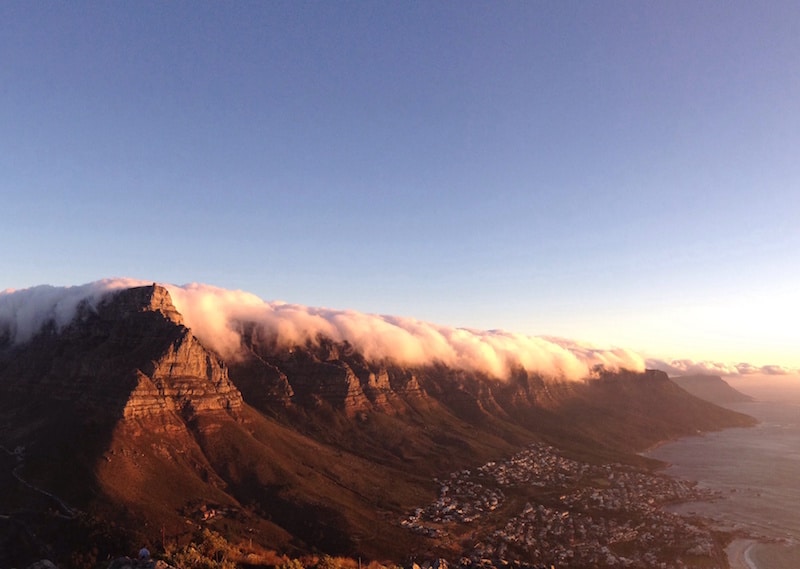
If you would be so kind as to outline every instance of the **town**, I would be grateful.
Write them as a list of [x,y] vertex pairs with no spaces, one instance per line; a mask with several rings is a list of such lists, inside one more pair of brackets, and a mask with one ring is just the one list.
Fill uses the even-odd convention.
[[607,567],[648,568],[714,567],[722,559],[719,541],[702,523],[669,513],[662,508],[670,503],[715,499],[715,495],[692,484],[623,464],[594,465],[569,459],[548,444],[536,443],[506,460],[487,463],[473,470],[466,469],[451,473],[445,480],[439,480],[439,498],[432,503],[418,508],[401,522],[402,526],[421,535],[438,539],[442,543],[459,543],[463,548],[460,565],[467,567],[568,567],[572,568]]

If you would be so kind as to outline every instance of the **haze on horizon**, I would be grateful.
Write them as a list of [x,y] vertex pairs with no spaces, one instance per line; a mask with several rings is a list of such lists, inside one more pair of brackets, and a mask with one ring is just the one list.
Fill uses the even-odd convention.
[[24,289],[44,284],[73,286],[120,274],[167,283],[194,281],[300,305],[396,315],[472,330],[500,329],[529,336],[567,338],[581,345],[613,346],[690,369],[697,362],[721,362],[724,370],[745,362],[753,369],[800,368],[800,232],[795,217],[800,208],[800,58],[800,6],[793,2],[703,4],[658,2],[580,3],[311,4],[288,2],[231,5],[167,3],[52,5],[10,3],[0,6],[0,191],[3,197],[1,288]]

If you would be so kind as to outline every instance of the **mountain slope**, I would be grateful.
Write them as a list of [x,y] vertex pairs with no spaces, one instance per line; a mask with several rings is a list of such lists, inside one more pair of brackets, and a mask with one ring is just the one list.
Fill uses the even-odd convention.
[[691,394],[699,398],[719,405],[723,405],[733,403],[741,403],[753,401],[752,397],[740,392],[732,387],[719,376],[705,375],[693,375],[689,376],[683,376],[673,377],[672,381]]
[[[434,538],[414,535],[398,523],[412,508],[435,497],[434,477],[511,454],[534,441],[543,441],[588,460],[638,461],[631,453],[661,440],[699,430],[751,424],[750,419],[690,396],[659,373],[605,373],[587,382],[554,382],[520,368],[505,380],[434,364],[409,368],[386,361],[369,361],[350,345],[324,339],[286,347],[251,323],[242,322],[244,354],[225,362],[191,333],[163,287],[155,285],[122,290],[110,295],[95,308],[86,303],[66,328],[47,327],[25,344],[0,343],[0,424],[4,449],[21,448],[19,463],[4,464],[0,510],[31,535],[49,535],[64,550],[91,538],[106,548],[94,555],[117,555],[111,548],[189,539],[196,529],[210,526],[236,541],[247,540],[286,552],[315,551],[394,559],[444,546]],[[65,509],[11,476],[12,468],[27,484],[43,489],[69,506]],[[65,524],[80,525],[84,530],[64,531]],[[73,508],[86,514],[71,519]]]

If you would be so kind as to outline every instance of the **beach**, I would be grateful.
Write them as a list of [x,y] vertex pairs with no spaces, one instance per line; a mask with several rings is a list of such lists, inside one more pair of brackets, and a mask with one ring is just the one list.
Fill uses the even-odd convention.
[[726,548],[726,552],[729,561],[730,569],[758,569],[753,564],[750,555],[751,549],[758,543],[752,540],[736,539]]
[[742,539],[736,539],[726,549],[730,566],[730,569],[761,569],[794,568],[800,567],[800,545],[764,543],[752,540]]

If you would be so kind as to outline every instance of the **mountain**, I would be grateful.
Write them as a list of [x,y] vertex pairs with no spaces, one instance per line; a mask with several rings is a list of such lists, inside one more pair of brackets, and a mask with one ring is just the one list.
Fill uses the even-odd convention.
[[198,339],[174,305],[167,288],[155,285],[111,291],[99,303],[80,302],[74,317],[63,328],[52,321],[22,343],[0,330],[0,483],[0,566],[23,565],[44,555],[82,567],[147,543],[161,546],[190,540],[200,528],[211,528],[235,542],[291,554],[314,552],[399,560],[418,554],[454,553],[459,544],[411,532],[399,522],[415,508],[436,498],[435,477],[509,456],[534,442],[555,446],[568,456],[593,463],[618,462],[641,465],[647,461],[633,453],[662,440],[704,430],[752,424],[752,419],[693,397],[660,372],[600,371],[584,381],[555,380],[518,368],[503,379],[434,362],[412,367],[384,359],[370,359],[348,343],[322,337],[289,346],[250,321],[238,322],[243,349],[226,359]]
[[740,403],[753,401],[753,398],[733,388],[719,376],[707,375],[690,375],[686,376],[671,377],[672,381],[693,395],[701,399],[720,405],[735,403]]

